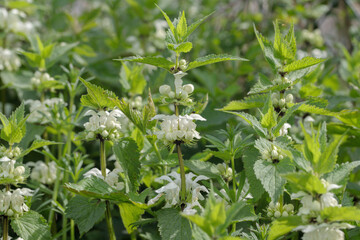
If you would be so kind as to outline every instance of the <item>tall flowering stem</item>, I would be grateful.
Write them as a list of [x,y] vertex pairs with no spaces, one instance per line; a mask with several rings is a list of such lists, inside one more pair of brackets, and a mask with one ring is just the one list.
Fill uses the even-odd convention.
[[[116,240],[116,238],[113,226],[110,208],[110,202],[108,201],[106,201],[106,209],[105,216],[107,224],[110,240]],[[105,144],[105,140],[101,139],[100,140],[100,155],[101,173],[105,180],[106,177],[106,163]]]

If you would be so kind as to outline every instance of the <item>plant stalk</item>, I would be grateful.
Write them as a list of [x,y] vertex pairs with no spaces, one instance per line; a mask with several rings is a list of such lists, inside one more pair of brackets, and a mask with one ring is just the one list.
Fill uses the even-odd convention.
[[[108,201],[106,201],[106,210],[105,215],[108,231],[110,240],[116,240],[116,238],[113,226],[110,208],[110,202]],[[105,141],[102,139],[100,139],[100,157],[101,171],[104,178],[106,177],[106,162],[105,145]]]
[[[4,240],[8,240],[9,223],[9,217],[5,215],[3,217],[3,237],[2,239]],[[6,186],[6,191],[10,191],[10,186],[8,183]]]
[[176,143],[177,150],[179,162],[180,172],[181,180],[180,197],[181,201],[184,202],[185,202],[186,198],[186,183],[185,176],[184,163],[181,150],[180,143]]
[[232,179],[233,177],[232,181],[233,185],[233,190],[236,197],[236,189],[237,185],[236,178],[235,169],[234,156],[231,157],[232,173]]

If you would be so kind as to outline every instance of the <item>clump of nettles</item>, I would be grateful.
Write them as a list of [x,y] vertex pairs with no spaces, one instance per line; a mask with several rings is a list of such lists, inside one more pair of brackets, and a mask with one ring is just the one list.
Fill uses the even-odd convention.
[[54,184],[57,178],[58,178],[62,179],[63,175],[58,176],[56,175],[57,167],[56,162],[52,161],[47,163],[45,163],[41,161],[37,161],[38,162],[29,162],[28,161],[27,166],[33,167],[32,172],[31,170],[30,178],[34,181],[41,182],[39,183],[50,185]]
[[93,110],[88,110],[84,115],[90,115],[89,121],[84,124],[86,136],[86,140],[92,140],[96,139],[109,140],[114,141],[120,138],[121,134],[120,130],[121,128],[121,124],[118,118],[124,117],[124,114],[119,110],[115,109],[111,111],[102,110],[97,112]]

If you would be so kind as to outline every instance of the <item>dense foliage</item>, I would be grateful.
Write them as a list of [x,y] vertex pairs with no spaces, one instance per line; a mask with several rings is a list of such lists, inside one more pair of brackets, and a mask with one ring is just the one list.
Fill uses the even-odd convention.
[[95,1],[69,0],[33,1],[6,0],[0,3],[0,207],[2,218],[2,239],[44,240],[49,239],[128,239],[225,240],[248,239],[252,240],[299,239],[359,239],[360,158],[360,62],[359,27],[360,5],[352,1],[178,1],[123,1],[117,0]]

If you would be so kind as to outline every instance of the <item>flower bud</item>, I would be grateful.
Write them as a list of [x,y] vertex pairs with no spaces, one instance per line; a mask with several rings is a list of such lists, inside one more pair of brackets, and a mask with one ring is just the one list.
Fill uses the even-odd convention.
[[194,90],[194,86],[191,84],[187,84],[183,86],[183,90],[187,92],[189,94],[191,94]]
[[283,98],[279,100],[279,106],[281,107],[285,106],[286,102],[287,101]]
[[14,213],[12,209],[8,209],[7,214],[7,216],[11,216],[10,217],[14,215]]
[[25,174],[25,170],[24,166],[19,166],[15,168],[14,173],[15,176],[19,176],[23,174],[24,172]]
[[273,215],[274,214],[270,211],[268,211],[267,214],[268,217],[272,217]]
[[179,63],[181,65],[186,65],[187,63],[185,59],[181,59]]
[[272,150],[271,155],[273,159],[277,159],[279,156],[278,151],[276,150]]
[[174,98],[175,97],[175,93],[172,91],[171,90],[168,94],[169,98]]
[[287,217],[289,215],[287,211],[284,211],[282,214],[283,217]]
[[87,139],[91,139],[95,137],[94,133],[93,132],[89,132],[86,137]]
[[281,217],[281,213],[278,211],[277,210],[274,214],[274,217],[278,218]]
[[285,206],[284,204],[284,209],[288,212],[290,212],[294,210],[294,206],[291,204],[286,204]]
[[104,130],[101,134],[102,136],[106,138],[109,134],[108,131]]
[[286,97],[286,103],[293,103],[293,100],[294,98],[292,94],[288,94]]
[[283,160],[284,156],[281,154],[280,153],[278,159],[281,160]]
[[164,95],[168,95],[171,91],[171,87],[168,85],[161,85],[159,89],[160,94]]

